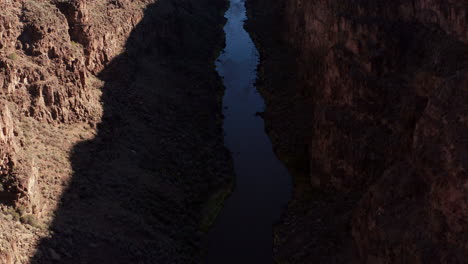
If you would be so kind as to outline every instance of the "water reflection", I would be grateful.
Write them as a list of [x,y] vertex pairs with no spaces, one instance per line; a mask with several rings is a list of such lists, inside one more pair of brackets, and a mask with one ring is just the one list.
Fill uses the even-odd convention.
[[226,88],[226,93],[224,98],[225,114],[224,130],[226,135],[225,140],[227,146],[233,154],[236,176],[236,187],[233,193],[226,203],[215,225],[208,235],[208,263],[217,264],[243,263],[268,264],[272,263],[272,247],[273,243],[272,226],[278,219],[291,194],[291,180],[286,169],[273,153],[271,143],[264,130],[263,120],[254,114],[264,110],[264,101],[255,89],[256,70],[259,60],[258,52],[252,40],[243,27],[246,17],[245,2],[240,0],[231,0],[231,5],[225,15],[228,20],[224,28],[226,35],[226,48],[217,61],[217,71],[223,77]]

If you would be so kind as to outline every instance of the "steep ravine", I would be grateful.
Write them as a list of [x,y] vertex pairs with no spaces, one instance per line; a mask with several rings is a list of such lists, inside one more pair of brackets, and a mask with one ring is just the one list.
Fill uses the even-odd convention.
[[226,45],[216,63],[216,68],[223,80],[226,90],[223,98],[225,143],[232,154],[235,173],[235,184],[232,193],[226,201],[220,213],[213,226],[207,235],[207,264],[232,264],[245,263],[268,264],[273,262],[272,253],[273,240],[272,227],[279,219],[291,195],[291,178],[287,170],[274,154],[271,142],[266,134],[263,120],[258,113],[264,110],[264,101],[255,86],[257,73],[256,69],[259,61],[258,52],[251,38],[244,28],[246,17],[245,0],[230,0],[230,6],[225,15],[227,22],[224,28],[226,35]]
[[222,83],[214,69],[214,60],[222,47],[225,1],[221,0],[23,0],[0,0],[0,137],[0,263],[199,263],[201,231],[209,226],[223,196],[215,195],[231,184],[233,171],[229,154],[223,141],[221,97],[223,93]]
[[253,35],[261,54],[258,86],[266,100],[265,122],[277,153],[295,175],[295,195],[281,224],[276,228],[274,254],[277,263],[462,263],[467,260],[468,228],[468,142],[466,138],[468,130],[468,1],[407,0],[393,1],[359,0],[347,1],[323,0],[248,0],[249,21],[248,29]]

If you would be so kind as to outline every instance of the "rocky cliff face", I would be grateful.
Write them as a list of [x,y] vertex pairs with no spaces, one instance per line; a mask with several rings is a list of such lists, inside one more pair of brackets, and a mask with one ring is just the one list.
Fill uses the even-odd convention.
[[178,263],[187,258],[196,259],[200,225],[206,225],[209,220],[199,211],[211,211],[206,205],[212,191],[226,185],[231,177],[229,157],[223,146],[220,109],[221,86],[213,67],[214,53],[222,44],[222,30],[224,1],[153,0],[0,0],[0,155],[0,263],[49,263],[53,262],[80,263],[104,263],[112,257],[121,259],[122,263],[152,263],[159,261]]
[[[144,1],[135,2],[119,1],[133,7],[125,9],[114,5],[107,1],[21,1],[1,0],[0,7],[3,11],[0,17],[0,80],[2,143],[0,147],[1,162],[0,195],[4,204],[23,208],[20,213],[13,212],[13,218],[20,217],[20,214],[29,214],[39,218],[49,218],[60,196],[61,184],[65,185],[71,169],[67,158],[74,143],[86,137],[91,137],[96,123],[100,121],[102,114],[102,107],[99,100],[101,94],[95,74],[120,52],[131,30],[143,16]],[[3,232],[6,237],[2,241],[9,240],[23,242],[21,238],[14,238],[18,234]],[[20,257],[23,252],[19,252],[17,261],[24,261],[28,256]],[[114,18],[103,15],[109,12],[114,12]],[[2,230],[8,231],[6,225]],[[90,14],[89,9],[95,12]]]
[[[293,201],[283,223],[278,229],[278,240],[275,254],[278,259],[292,259],[292,263],[307,263],[319,260],[324,263],[354,260],[361,263],[461,263],[466,259],[468,196],[468,145],[466,140],[468,107],[468,2],[424,0],[412,1],[339,1],[325,0],[309,1],[287,0],[271,1],[250,0],[251,19],[249,26],[263,52],[262,78],[259,85],[268,102],[265,118],[278,153],[296,174],[297,199]],[[277,32],[267,27],[269,21],[275,21]],[[286,60],[278,49],[292,57]],[[305,187],[304,178],[311,184]]]
[[[126,9],[103,1],[94,1],[89,4],[85,1],[15,1],[1,0],[0,7],[4,11],[1,16],[0,29],[0,64],[1,68],[0,83],[1,91],[5,149],[2,149],[4,175],[12,174],[19,160],[23,159],[25,163],[32,163],[25,157],[21,157],[20,140],[25,131],[18,128],[23,120],[38,121],[47,124],[88,122],[92,125],[99,121],[102,111],[99,101],[98,83],[94,82],[95,76],[110,60],[121,52],[126,40],[132,29],[143,16],[144,0],[130,4],[130,1],[119,1],[132,6]],[[25,195],[26,184],[18,183],[15,191],[17,196]],[[28,178],[28,175],[17,175],[17,178]],[[11,183],[6,188],[13,192]],[[113,17],[104,15],[114,13]],[[91,15],[88,10],[93,10]]]

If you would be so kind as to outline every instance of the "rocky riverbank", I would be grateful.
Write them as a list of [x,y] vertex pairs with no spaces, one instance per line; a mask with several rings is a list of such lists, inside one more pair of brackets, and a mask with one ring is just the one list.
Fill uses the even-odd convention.
[[265,121],[277,153],[295,175],[296,195],[276,232],[274,254],[278,263],[463,263],[466,258],[467,232],[467,160],[468,146],[466,141],[468,106],[467,78],[468,58],[467,1],[346,1],[248,0],[250,19],[248,28],[254,35],[263,57],[258,85],[267,102]]
[[211,221],[217,207],[232,179],[232,164],[223,142],[221,99],[224,89],[214,69],[214,60],[223,43],[222,25],[226,2],[219,0],[137,0],[97,1],[69,0],[0,1],[0,67],[0,158],[0,230],[0,263],[106,263],[111,260],[115,263],[198,263],[201,232]]

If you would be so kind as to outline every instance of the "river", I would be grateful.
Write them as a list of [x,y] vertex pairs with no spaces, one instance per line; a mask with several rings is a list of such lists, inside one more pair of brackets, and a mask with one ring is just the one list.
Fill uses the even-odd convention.
[[233,192],[226,202],[214,225],[208,234],[207,241],[207,264],[269,264],[273,263],[272,255],[273,239],[272,227],[279,219],[282,212],[291,196],[292,188],[291,178],[287,170],[274,154],[270,140],[265,132],[263,119],[255,113],[263,111],[265,106],[263,99],[255,88],[256,70],[259,60],[258,51],[249,35],[244,29],[244,23],[246,19],[246,12],[244,0],[230,0],[230,6],[225,15],[227,23],[224,28],[226,36],[226,47],[216,62],[217,71],[223,79],[226,90],[223,101],[225,120],[224,119],[225,144],[232,153],[236,177],[236,184]]

